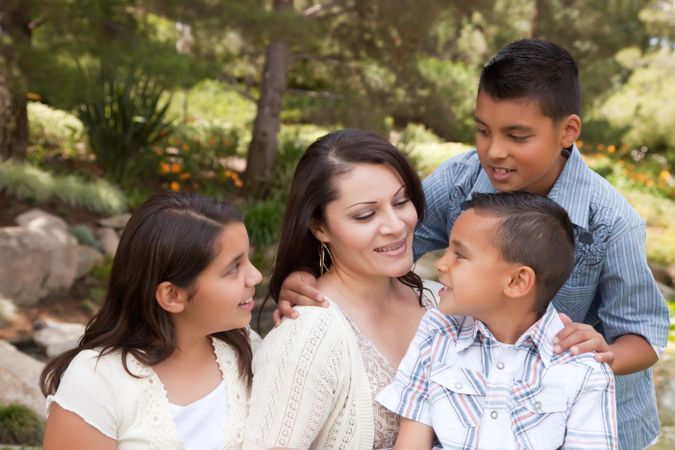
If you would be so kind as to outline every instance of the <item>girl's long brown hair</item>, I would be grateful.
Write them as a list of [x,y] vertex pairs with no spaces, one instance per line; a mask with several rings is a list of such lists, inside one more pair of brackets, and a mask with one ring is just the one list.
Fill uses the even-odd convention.
[[[232,205],[191,193],[162,193],[152,197],[134,212],[123,232],[112,266],[106,299],[100,310],[90,321],[77,347],[56,357],[47,364],[40,377],[40,387],[45,396],[56,392],[63,374],[74,357],[84,349],[100,349],[99,357],[121,349],[123,367],[132,376],[127,364],[127,355],[131,354],[145,365],[152,366],[168,358],[176,348],[175,329],[168,313],[159,306],[155,298],[155,291],[159,283],[167,281],[192,293],[199,275],[217,255],[216,240],[229,223],[243,222],[241,215]],[[237,352],[240,377],[250,386],[252,377],[251,366],[252,354],[247,329],[235,329],[211,335],[231,345]]]

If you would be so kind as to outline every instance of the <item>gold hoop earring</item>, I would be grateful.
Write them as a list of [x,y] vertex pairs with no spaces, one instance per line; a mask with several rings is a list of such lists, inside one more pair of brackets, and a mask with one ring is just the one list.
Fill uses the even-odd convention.
[[319,251],[319,262],[320,276],[329,271],[329,269],[326,264],[326,254],[327,252],[330,258],[330,262],[332,263],[332,255],[327,245],[321,241]]

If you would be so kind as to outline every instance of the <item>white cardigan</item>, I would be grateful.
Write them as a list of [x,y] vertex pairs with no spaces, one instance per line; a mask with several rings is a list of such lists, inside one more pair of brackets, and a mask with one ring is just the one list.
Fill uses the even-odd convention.
[[[47,411],[53,401],[63,408],[76,414],[107,436],[117,441],[117,448],[121,450],[152,449],[163,450],[184,449],[176,430],[164,388],[156,373],[129,354],[127,360],[130,371],[141,378],[134,378],[124,370],[120,351],[116,351],[97,360],[99,350],[84,350],[73,359],[64,374],[57,392],[47,397]],[[215,355],[227,386],[228,406],[226,422],[223,426],[224,441],[223,450],[240,449],[247,417],[248,393],[246,385],[239,376],[236,351],[227,344],[217,339],[212,339]]]
[[331,304],[327,307],[296,307],[301,316],[295,320],[285,320],[265,337],[254,355],[253,366],[254,375],[249,418],[246,430],[243,449],[263,449],[274,447],[329,449],[373,449],[374,422],[371,391],[356,338],[346,318],[338,308]]
[[[253,368],[254,375],[249,415],[243,449],[254,450],[276,447],[329,450],[362,449],[372,450],[374,438],[373,396],[356,337],[346,317],[335,305],[329,304],[329,308],[313,307],[296,307],[301,316],[295,320],[286,319],[268,334],[254,353]],[[435,294],[439,284],[425,281],[425,286]],[[437,303],[434,295],[426,295],[433,304]]]

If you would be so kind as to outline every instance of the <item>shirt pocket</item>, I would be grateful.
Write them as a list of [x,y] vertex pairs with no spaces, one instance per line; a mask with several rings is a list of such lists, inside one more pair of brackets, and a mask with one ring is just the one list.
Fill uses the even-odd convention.
[[[554,449],[561,447],[564,441],[566,426],[566,419],[568,411],[568,399],[565,391],[550,387],[537,387],[534,393],[528,395],[519,401],[518,395],[514,395],[514,407],[511,412],[512,430],[517,443],[527,449],[536,448],[537,450]],[[526,388],[520,392],[528,392]]]
[[430,374],[430,387],[431,417],[434,430],[441,442],[445,443],[462,442],[467,433],[476,433],[484,410],[486,382],[482,373],[468,369],[444,365],[439,367],[433,367]]

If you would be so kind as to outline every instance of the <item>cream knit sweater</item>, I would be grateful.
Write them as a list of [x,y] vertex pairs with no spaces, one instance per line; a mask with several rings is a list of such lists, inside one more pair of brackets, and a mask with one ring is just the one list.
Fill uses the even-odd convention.
[[297,307],[300,317],[296,320],[285,320],[267,335],[254,355],[253,367],[254,377],[249,415],[243,449],[265,449],[273,447],[284,447],[300,449],[372,449],[374,436],[373,398],[356,338],[343,313],[332,304],[328,308],[314,307]]

